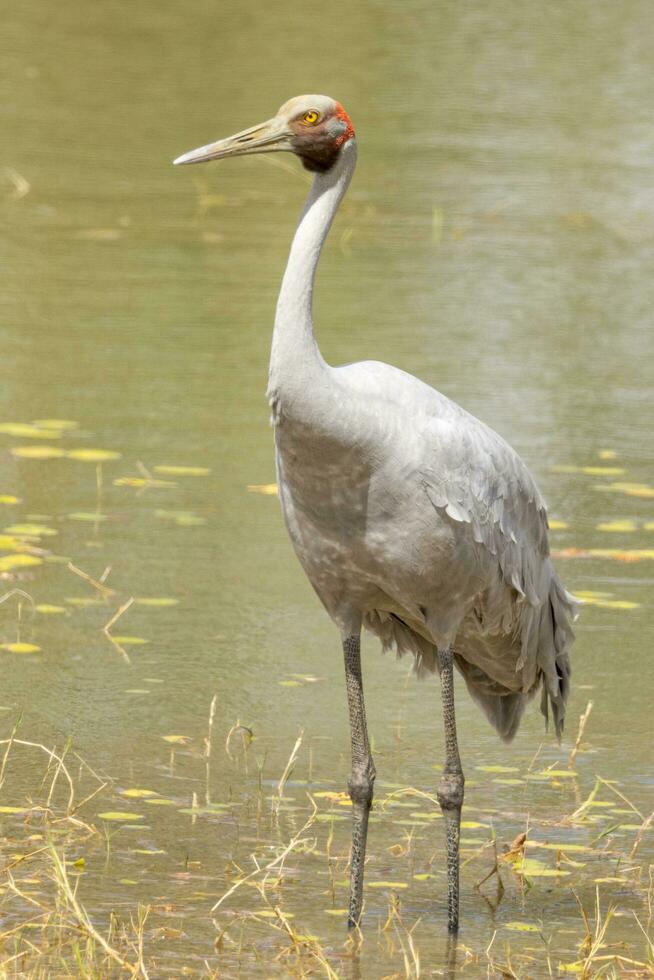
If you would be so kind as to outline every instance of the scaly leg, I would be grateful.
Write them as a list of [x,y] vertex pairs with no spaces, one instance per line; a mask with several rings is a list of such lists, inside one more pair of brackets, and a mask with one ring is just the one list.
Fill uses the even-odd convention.
[[361,915],[364,869],[369,812],[372,804],[374,779],[376,775],[368,738],[362,682],[359,634],[343,637],[343,645],[347,694],[351,736],[352,768],[348,786],[353,812],[351,862],[350,896],[348,928],[358,926]]
[[461,811],[464,795],[464,777],[461,765],[457,741],[454,701],[453,678],[453,654],[450,648],[438,652],[439,659],[443,714],[444,720],[446,757],[442,776],[437,792],[437,796],[445,821],[447,844],[448,914],[448,929],[450,933],[457,933],[459,925],[459,846]]

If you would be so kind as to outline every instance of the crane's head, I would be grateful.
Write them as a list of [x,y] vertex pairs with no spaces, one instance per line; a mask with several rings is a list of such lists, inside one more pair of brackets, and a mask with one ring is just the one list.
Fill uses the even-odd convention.
[[318,95],[305,95],[291,99],[282,106],[274,117],[258,125],[229,137],[188,152],[174,160],[174,164],[191,164],[249,154],[282,151],[289,151],[297,155],[308,170],[320,172],[327,172],[338,159],[342,146],[355,136],[351,121],[340,103],[326,96]]

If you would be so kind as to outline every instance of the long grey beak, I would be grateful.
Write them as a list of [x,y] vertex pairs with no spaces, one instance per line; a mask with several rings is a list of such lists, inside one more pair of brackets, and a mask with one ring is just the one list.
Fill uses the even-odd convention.
[[197,148],[180,156],[172,162],[176,165],[194,164],[219,159],[249,154],[289,150],[291,149],[290,139],[291,134],[285,122],[275,117],[270,120],[222,140]]

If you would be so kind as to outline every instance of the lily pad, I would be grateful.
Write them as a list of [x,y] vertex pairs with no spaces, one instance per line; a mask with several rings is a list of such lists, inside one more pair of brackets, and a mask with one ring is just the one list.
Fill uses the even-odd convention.
[[95,523],[103,522],[107,520],[107,515],[97,512],[74,512],[67,515],[69,519],[82,522]]
[[35,555],[5,555],[4,558],[0,558],[0,572],[10,572],[17,568],[29,568],[34,566],[43,564],[43,559]]
[[51,527],[45,525],[34,523],[20,523],[9,526],[4,530],[9,534],[13,534],[21,536],[33,537],[54,536],[58,534],[57,530]]
[[42,649],[38,645],[30,643],[16,641],[18,642],[13,642],[0,644],[0,649],[17,654],[27,654],[39,652]]
[[26,554],[17,554],[13,555],[8,555],[0,558],[0,571],[11,571],[17,568],[23,568],[37,566],[43,564],[43,559],[37,556]]
[[119,822],[129,822],[144,820],[144,815],[120,811],[107,811],[97,814],[98,818],[106,821]]
[[94,448],[82,448],[68,451],[66,455],[70,458],[75,460],[95,463],[115,460],[120,459],[122,454],[114,451]]
[[211,469],[206,467],[194,466],[172,465],[158,465],[154,467],[154,471],[164,475],[185,476],[205,476],[211,474]]
[[44,460],[63,457],[65,454],[64,450],[56,447],[43,445],[36,445],[32,446],[26,446],[12,447],[10,451],[12,455],[19,458]]
[[61,432],[49,429],[45,427],[33,424],[17,423],[0,423],[0,432],[12,436],[20,438],[26,437],[30,438],[53,439],[57,439],[61,437]]
[[135,599],[135,604],[150,607],[158,607],[162,608],[175,606],[179,603],[179,599],[170,597],[142,597]]

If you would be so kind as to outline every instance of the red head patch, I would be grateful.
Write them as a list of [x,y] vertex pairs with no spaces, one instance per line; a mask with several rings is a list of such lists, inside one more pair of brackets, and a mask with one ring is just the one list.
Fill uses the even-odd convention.
[[345,124],[346,128],[342,134],[338,136],[336,143],[339,147],[350,139],[355,136],[355,131],[349,116],[340,102],[336,102],[335,116],[340,119]]

